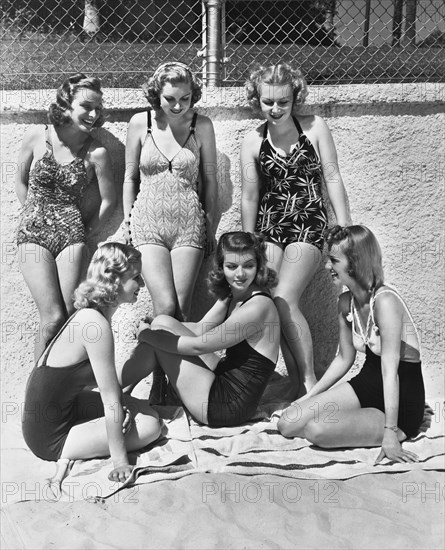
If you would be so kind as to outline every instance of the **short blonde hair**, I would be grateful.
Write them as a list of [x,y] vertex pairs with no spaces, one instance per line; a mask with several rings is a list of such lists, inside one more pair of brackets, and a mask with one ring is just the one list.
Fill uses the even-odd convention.
[[291,85],[293,92],[293,106],[304,103],[308,93],[307,88],[307,82],[300,69],[296,68],[292,68],[288,63],[279,63],[275,65],[266,66],[256,65],[253,69],[245,85],[248,100],[251,106],[257,110],[260,109],[261,84],[278,85]]
[[363,225],[354,225],[343,227],[336,225],[329,230],[326,237],[328,248],[330,250],[337,245],[345,255],[348,261],[348,274],[358,282],[362,288],[369,290],[376,289],[384,284],[384,278],[381,249],[377,239],[370,229]]
[[104,306],[115,306],[122,276],[126,273],[131,266],[141,261],[141,253],[132,246],[116,242],[106,242],[98,248],[93,256],[88,269],[86,280],[79,285],[74,294],[74,307],[77,309],[90,308],[100,308]]

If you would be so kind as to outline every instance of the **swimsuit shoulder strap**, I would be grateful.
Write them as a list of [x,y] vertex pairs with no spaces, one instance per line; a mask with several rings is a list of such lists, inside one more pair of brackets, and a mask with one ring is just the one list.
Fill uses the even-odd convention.
[[415,333],[418,341],[419,347],[420,349],[420,343],[421,343],[419,334],[415,323],[411,313],[406,303],[402,297],[395,288],[389,288],[383,289],[374,295],[373,299],[371,299],[370,306],[370,311],[372,319],[373,325],[376,326],[375,324],[374,311],[375,301],[377,297],[384,293],[391,293],[397,297],[404,307],[414,328]]
[[243,305],[247,302],[253,298],[257,296],[264,296],[269,298],[272,299],[272,297],[267,293],[263,291],[261,291],[254,294],[253,294],[248,298],[244,301],[243,301],[241,305]]
[[295,116],[293,116],[293,119],[296,127],[300,135],[302,135],[304,133],[302,129],[300,124]]
[[265,122],[263,133],[263,139],[264,141],[267,137],[268,129],[268,124],[269,123]]
[[152,124],[151,113],[151,109],[148,109],[147,112],[147,134],[151,134],[152,132]]
[[[43,356],[42,365],[46,365],[49,354],[55,342],[69,323],[77,314],[80,310],[76,310],[66,321],[63,325],[59,330],[56,335],[52,338],[50,342],[44,351],[42,355]],[[36,365],[40,362],[40,358],[38,358]]]
[[227,304],[226,315],[225,313],[224,323],[227,320],[229,315],[228,314],[232,300],[232,299],[231,295],[230,297]]
[[194,135],[195,133],[196,124],[198,116],[198,114],[199,113],[195,112],[192,119],[190,126],[190,134]]
[[88,137],[84,144],[82,148],[79,152],[77,156],[80,160],[84,160],[87,153],[94,138],[92,136],[88,136]]
[[51,135],[50,127],[47,125],[45,125],[45,138],[46,148],[47,152],[53,153],[53,149]]

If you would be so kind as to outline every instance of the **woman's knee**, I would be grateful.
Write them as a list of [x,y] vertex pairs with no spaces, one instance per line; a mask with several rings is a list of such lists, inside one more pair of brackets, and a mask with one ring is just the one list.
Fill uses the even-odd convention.
[[301,420],[301,412],[299,408],[293,407],[291,406],[284,410],[278,422],[277,427],[280,433],[285,437],[299,437],[304,428],[304,424]]
[[49,311],[42,312],[40,320],[40,331],[43,338],[47,341],[51,339],[55,335],[65,322],[67,317],[63,309],[59,308],[53,308]]
[[162,314],[155,317],[151,324],[151,328],[154,330],[165,329],[169,330],[168,329],[172,328],[176,325],[177,321],[172,315],[164,314]]
[[155,317],[165,315],[174,317],[176,312],[177,305],[176,301],[176,297],[171,296],[168,294],[159,294],[155,297],[152,297],[153,301],[153,309]]
[[306,425],[304,431],[304,437],[311,443],[317,446],[321,447],[325,446],[326,440],[326,425],[321,421],[310,420]]
[[140,438],[144,443],[145,446],[152,442],[157,440],[161,434],[161,423],[157,414],[153,410],[153,415],[140,414],[134,419],[137,424],[138,432]]

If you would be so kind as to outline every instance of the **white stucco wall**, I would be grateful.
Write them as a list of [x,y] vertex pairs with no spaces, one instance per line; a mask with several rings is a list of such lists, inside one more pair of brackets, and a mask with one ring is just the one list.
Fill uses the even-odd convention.
[[[341,171],[349,196],[351,216],[354,223],[365,223],[377,234],[383,249],[386,279],[396,285],[407,300],[420,329],[427,386],[436,395],[443,393],[444,327],[443,309],[444,289],[443,276],[444,168],[445,118],[443,104],[445,86],[436,84],[381,86],[349,86],[313,88],[303,110],[323,115],[332,131],[337,147]],[[25,382],[33,364],[33,341],[37,320],[36,309],[18,268],[14,232],[18,222],[19,204],[14,191],[17,153],[27,124],[46,121],[44,110],[54,97],[54,90],[2,92],[1,133],[2,186],[1,191],[1,279],[2,371],[4,378],[15,377]],[[242,88],[207,91],[197,108],[214,121],[218,149],[219,177],[219,220],[217,235],[240,227],[240,188],[239,147],[244,134],[261,121],[246,105]],[[313,334],[317,373],[322,373],[335,353],[337,340],[335,293],[325,269],[322,265],[305,295],[305,309]],[[96,135],[110,150],[114,165],[116,185],[121,196],[124,166],[124,148],[127,122],[134,111],[145,107],[142,93],[132,90],[107,90],[104,101],[110,110],[110,119]],[[126,307],[116,320],[117,353],[119,358],[125,357],[133,343],[134,323],[151,310],[149,297],[144,290],[136,307]],[[211,303],[205,288],[205,278],[209,265],[208,259],[203,265],[195,292],[193,314],[199,317]],[[123,217],[120,205],[100,237],[103,241],[116,233]]]

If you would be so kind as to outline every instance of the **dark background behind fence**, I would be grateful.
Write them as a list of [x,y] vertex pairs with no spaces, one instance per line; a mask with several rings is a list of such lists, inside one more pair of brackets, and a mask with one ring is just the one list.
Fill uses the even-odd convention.
[[[167,60],[183,61],[207,79],[209,37],[217,40],[217,83],[223,85],[239,85],[244,82],[250,66],[255,62],[270,63],[285,60],[299,65],[311,84],[385,83],[390,82],[441,82],[445,80],[445,0],[303,0],[269,1],[237,0],[221,2],[213,0],[53,0],[0,0],[2,39],[2,79],[4,89],[54,88],[65,75],[80,71],[98,75],[107,87],[137,87],[158,64]],[[217,30],[209,18],[209,9],[215,9],[216,4],[218,12]]]

